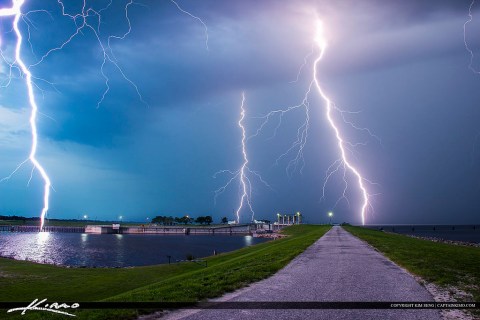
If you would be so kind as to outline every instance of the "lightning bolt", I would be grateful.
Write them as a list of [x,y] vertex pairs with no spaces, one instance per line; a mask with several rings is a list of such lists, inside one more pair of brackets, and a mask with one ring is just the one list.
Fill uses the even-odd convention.
[[332,163],[327,169],[322,190],[322,200],[324,199],[327,185],[331,177],[337,172],[342,171],[342,177],[344,184],[343,192],[337,201],[334,207],[343,199],[349,203],[346,193],[348,188],[347,172],[350,172],[355,178],[362,197],[362,200],[359,212],[363,224],[365,224],[365,218],[367,210],[371,206],[370,201],[370,196],[365,185],[372,182],[364,178],[358,168],[352,164],[348,151],[352,152],[351,148],[360,145],[364,145],[364,143],[352,143],[346,140],[343,136],[339,126],[334,119],[333,114],[335,112],[339,114],[344,123],[356,130],[363,131],[381,142],[379,138],[372,133],[369,129],[356,126],[345,118],[345,114],[356,113],[343,110],[336,106],[324,92],[317,77],[318,71],[318,67],[323,57],[327,44],[323,34],[323,25],[321,21],[318,21],[315,41],[311,51],[305,58],[297,74],[296,80],[292,81],[291,83],[298,81],[302,70],[307,64],[308,59],[314,54],[314,47],[319,52],[313,63],[312,74],[311,80],[302,100],[299,104],[276,110],[270,112],[264,116],[260,117],[263,120],[256,131],[250,138],[258,136],[272,119],[277,118],[277,124],[274,129],[273,138],[282,124],[283,118],[286,114],[296,110],[303,111],[305,115],[303,123],[298,127],[297,132],[296,139],[288,149],[276,159],[275,164],[278,165],[281,160],[292,154],[294,155],[286,167],[286,172],[288,176],[294,171],[299,170],[301,174],[305,165],[304,154],[305,147],[307,142],[310,119],[310,97],[312,91],[316,91],[323,101],[325,106],[325,117],[328,124],[334,133],[335,139],[339,152],[339,158]]
[[254,213],[250,200],[251,196],[251,185],[250,180],[246,177],[245,172],[246,168],[248,170],[247,166],[249,162],[247,155],[245,143],[246,137],[245,127],[244,126],[243,121],[245,117],[245,108],[244,110],[245,95],[246,94],[242,93],[242,102],[240,107],[241,111],[241,116],[238,122],[238,126],[241,128],[242,134],[242,139],[241,141],[242,145],[243,163],[240,170],[240,181],[242,192],[240,203],[236,211],[237,224],[240,219],[240,212],[242,208],[245,200],[252,215],[252,219],[253,221]]
[[[21,9],[25,1],[23,0],[13,0],[12,7],[0,9],[0,17],[5,17],[14,16],[13,29],[17,39],[15,49],[15,64],[18,66],[25,77],[25,82],[28,93],[29,103],[31,110],[29,121],[31,129],[32,139],[32,143],[30,153],[28,158],[35,168],[40,174],[44,182],[44,189],[43,206],[40,218],[41,222],[40,226],[40,230],[43,230],[45,216],[49,208],[49,198],[51,183],[50,179],[42,165],[39,162],[36,157],[38,142],[38,138],[36,122],[38,111],[38,107],[35,98],[32,81],[32,75],[21,57],[21,49],[23,38],[18,26],[22,13]],[[27,161],[24,161],[14,170],[17,171],[21,165]]]
[[[36,157],[38,138],[36,120],[39,113],[34,92],[34,86],[43,92],[34,80],[39,80],[47,83],[56,89],[53,83],[41,78],[34,77],[30,70],[41,64],[51,55],[67,46],[77,37],[89,31],[93,34],[103,55],[100,67],[100,72],[105,82],[105,88],[97,103],[97,108],[99,108],[107,96],[110,90],[110,79],[105,71],[105,65],[112,64],[122,78],[134,89],[140,101],[148,107],[147,103],[143,98],[136,83],[129,78],[120,66],[112,48],[112,43],[116,40],[124,40],[131,32],[132,28],[129,14],[129,10],[132,5],[143,5],[132,0],[126,3],[124,9],[125,20],[128,28],[124,33],[109,35],[105,37],[101,37],[102,12],[108,10],[112,4],[111,0],[103,8],[97,9],[87,6],[87,0],[83,0],[81,13],[68,13],[63,0],[57,0],[62,16],[68,18],[75,27],[75,31],[68,36],[61,44],[45,52],[35,63],[28,65],[22,60],[21,49],[23,38],[19,28],[19,21],[22,20],[26,24],[28,37],[27,41],[34,56],[36,56],[30,41],[31,36],[30,31],[32,26],[35,27],[32,21],[28,18],[29,14],[40,12],[48,14],[53,19],[52,15],[47,10],[34,10],[23,14],[21,9],[26,0],[13,0],[11,8],[0,8],[0,17],[13,17],[13,29],[16,36],[15,59],[13,63],[9,63],[4,53],[0,48],[0,57],[9,67],[6,81],[0,84],[1,87],[6,87],[10,84],[13,77],[12,69],[19,69],[20,75],[24,78],[28,93],[29,103],[31,111],[29,122],[31,127],[32,141],[29,157],[18,165],[9,176],[2,178],[0,182],[10,179],[23,165],[29,161],[33,164],[29,182],[32,178],[34,170],[38,170],[44,182],[43,206],[40,217],[40,231],[44,226],[45,217],[49,208],[49,198],[51,186],[51,181],[46,171]],[[197,20],[204,26],[206,39],[205,44],[208,51],[208,29],[203,20],[180,7],[175,0],[170,1],[183,13]]]
[[207,52],[209,49],[208,41],[209,43],[209,37],[208,28],[204,21],[199,17],[194,15],[188,11],[187,11],[180,6],[175,0],[170,0],[177,8],[178,10],[196,20],[203,26],[205,35],[205,45]]
[[[127,76],[119,65],[113,52],[111,45],[113,39],[122,40],[131,32],[131,26],[128,8],[136,2],[130,1],[125,5],[125,17],[128,25],[128,29],[125,33],[118,35],[109,35],[106,42],[100,38],[101,13],[109,8],[112,3],[111,0],[106,7],[97,10],[86,7],[86,0],[83,1],[82,12],[77,14],[70,14],[66,12],[64,4],[62,0],[57,0],[62,11],[62,15],[69,18],[76,27],[76,30],[60,45],[47,51],[37,62],[28,66],[22,59],[21,50],[23,42],[23,36],[19,28],[19,23],[20,19],[26,23],[28,36],[27,40],[33,53],[33,47],[30,41],[30,21],[27,15],[34,12],[43,12],[50,15],[46,10],[37,10],[22,14],[22,8],[26,0],[13,0],[12,7],[0,9],[0,17],[6,17],[10,16],[14,17],[13,24],[13,28],[17,40],[15,50],[15,61],[9,64],[2,50],[1,54],[2,60],[9,65],[10,69],[7,79],[7,83],[1,86],[5,87],[9,85],[12,77],[12,69],[15,68],[19,69],[24,78],[28,93],[28,98],[31,111],[29,122],[31,127],[32,141],[30,152],[28,159],[19,164],[10,175],[0,180],[0,182],[10,179],[28,160],[33,164],[33,168],[29,181],[30,182],[34,170],[38,170],[44,182],[43,205],[40,217],[40,230],[44,228],[45,217],[49,208],[49,200],[51,185],[50,179],[46,171],[36,157],[38,145],[38,137],[36,120],[39,113],[33,87],[40,88],[35,84],[34,80],[40,80],[52,85],[54,84],[44,79],[34,77],[30,70],[40,64],[52,54],[57,51],[60,51],[85,30],[91,30],[96,38],[100,48],[103,53],[103,60],[100,69],[101,74],[105,81],[105,89],[97,104],[97,109],[104,100],[110,89],[108,76],[104,73],[104,68],[107,62],[111,63],[119,72],[123,79],[129,83],[135,90],[141,102],[147,105],[139,91],[138,86]],[[97,21],[97,27],[87,21]]]
[[74,40],[78,36],[84,34],[84,31],[91,31],[97,42],[103,56],[102,62],[100,68],[100,72],[105,82],[105,88],[100,98],[97,103],[97,108],[100,107],[110,90],[109,79],[105,72],[105,67],[109,62],[117,70],[120,75],[135,91],[139,99],[144,105],[148,106],[148,103],[144,100],[136,83],[128,77],[118,63],[111,45],[113,40],[123,40],[131,33],[131,23],[129,15],[129,10],[132,5],[139,4],[131,0],[126,3],[124,9],[125,19],[127,23],[127,30],[123,33],[116,35],[109,35],[106,40],[102,40],[100,27],[102,23],[102,12],[110,8],[112,0],[103,8],[96,10],[91,7],[87,7],[86,0],[83,1],[82,9],[81,13],[72,14],[67,12],[63,0],[57,0],[62,12],[62,16],[71,20],[76,27],[75,31],[60,45],[49,50],[35,63],[29,66],[30,69],[40,64],[53,53],[60,51]]
[[244,124],[245,114],[245,93],[242,91],[242,99],[240,107],[240,117],[237,123],[242,133],[241,146],[242,144],[242,156],[243,162],[241,166],[237,171],[225,170],[218,171],[213,177],[216,178],[219,174],[226,173],[230,174],[232,176],[227,183],[215,191],[215,201],[218,196],[225,191],[230,184],[237,179],[239,179],[241,192],[240,201],[235,213],[236,219],[236,223],[240,223],[240,213],[245,205],[251,213],[251,221],[253,221],[255,213],[252,206],[252,185],[251,180],[247,174],[248,173],[254,176],[262,183],[268,187],[271,188],[269,184],[261,177],[259,173],[252,170],[247,166],[249,162],[247,153],[246,144],[247,140],[246,131]]
[[[327,44],[323,34],[323,25],[320,20],[317,24],[317,35],[316,42],[320,51],[320,54],[314,62],[313,73],[313,82],[318,92],[324,101],[326,106],[326,117],[331,128],[334,131],[341,157],[339,163],[344,166],[344,169],[347,169],[353,173],[357,180],[358,184],[363,200],[360,212],[363,226],[365,223],[365,216],[367,208],[369,205],[369,195],[365,186],[364,179],[359,171],[350,161],[347,155],[345,145],[345,141],[341,134],[339,128],[332,117],[332,110],[335,106],[323,91],[317,77],[317,73],[318,65],[322,58],[326,48]],[[345,196],[345,189],[343,194]],[[345,174],[344,177],[344,182],[345,181]]]
[[282,154],[276,159],[275,164],[278,165],[281,160],[293,152],[295,153],[295,157],[291,160],[289,162],[286,168],[287,175],[290,175],[291,171],[294,171],[300,167],[300,172],[302,172],[305,162],[303,156],[303,152],[307,141],[310,117],[310,113],[308,96],[311,90],[311,86],[310,86],[300,104],[288,107],[284,109],[280,109],[269,112],[266,116],[262,117],[263,121],[255,133],[248,138],[248,140],[258,136],[263,131],[265,126],[270,122],[270,120],[276,116],[278,117],[278,121],[272,136],[268,139],[275,137],[278,130],[282,124],[283,118],[287,113],[297,110],[304,110],[305,114],[305,118],[304,121],[297,130],[297,139],[292,144],[289,149]]
[[[9,66],[9,72],[6,83],[2,83],[2,87],[9,86],[12,76],[12,69],[19,68],[24,77],[28,92],[29,103],[31,110],[29,122],[31,127],[32,141],[29,157],[24,161],[20,163],[10,175],[0,180],[0,182],[10,179],[28,160],[33,164],[32,175],[35,168],[39,172],[44,182],[44,187],[43,206],[40,217],[40,230],[43,229],[45,218],[49,208],[49,198],[51,186],[51,181],[46,171],[36,157],[38,142],[38,136],[36,122],[37,116],[39,112],[33,88],[35,84],[33,79],[43,80],[52,85],[54,84],[45,80],[33,77],[30,69],[40,64],[52,54],[57,51],[60,51],[79,35],[83,34],[84,30],[90,30],[94,35],[103,54],[103,59],[100,68],[101,74],[105,81],[105,89],[96,105],[98,109],[110,90],[109,79],[104,70],[106,64],[111,63],[117,70],[123,79],[129,83],[135,90],[141,102],[148,105],[144,100],[137,85],[128,77],[119,65],[111,46],[112,40],[123,40],[131,33],[131,24],[129,16],[129,7],[136,3],[132,0],[125,4],[125,17],[128,28],[124,33],[117,35],[109,35],[105,42],[100,36],[100,26],[102,23],[101,13],[109,8],[112,3],[112,0],[104,7],[98,10],[87,7],[86,0],[84,0],[81,13],[73,14],[68,13],[62,0],[57,0],[64,17],[68,17],[77,28],[65,41],[58,46],[49,50],[35,63],[28,66],[22,59],[21,52],[21,48],[23,41],[23,37],[19,29],[19,22],[21,18],[27,25],[28,36],[27,40],[33,53],[33,47],[30,41],[30,21],[27,17],[30,12],[26,14],[22,14],[22,7],[26,0],[13,0],[12,7],[0,9],[0,17],[13,17],[13,27],[17,40],[15,51],[15,61],[9,64],[2,50],[0,56]],[[198,20],[204,25],[206,34],[206,44],[208,49],[208,31],[203,21],[199,18],[182,9],[176,2],[172,0],[178,9]],[[50,14],[44,10],[37,10],[33,12],[43,12]],[[96,27],[91,21],[96,21]]]
[[468,67],[472,72],[476,74],[480,74],[480,71],[475,69],[473,66],[474,54],[473,50],[469,47],[466,37],[466,32],[467,24],[468,24],[473,20],[472,9],[475,4],[475,0],[472,0],[472,1],[469,7],[468,16],[469,17],[465,23],[464,23],[463,27],[464,45],[470,56],[470,61]]

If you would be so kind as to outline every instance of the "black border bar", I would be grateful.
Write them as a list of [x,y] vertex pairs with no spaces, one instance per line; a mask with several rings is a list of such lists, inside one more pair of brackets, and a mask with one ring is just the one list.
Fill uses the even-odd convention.
[[[328,302],[304,301],[300,302],[288,301],[264,301],[260,302],[246,301],[224,301],[222,302],[58,302],[58,304],[65,304],[70,306],[74,304],[80,305],[75,310],[96,309],[221,309],[321,309],[480,309],[480,302]],[[0,309],[10,309],[23,307],[27,307],[31,302],[0,302]],[[67,308],[62,310],[67,311],[72,309]]]

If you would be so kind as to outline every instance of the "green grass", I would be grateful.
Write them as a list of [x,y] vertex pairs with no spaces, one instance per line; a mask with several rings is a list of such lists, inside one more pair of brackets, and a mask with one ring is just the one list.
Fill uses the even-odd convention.
[[[0,301],[21,301],[30,302],[37,298],[48,298],[48,301],[76,301],[80,302],[95,301],[196,301],[216,297],[272,275],[303,251],[325,233],[330,228],[326,226],[317,226],[301,225],[289,227],[284,231],[289,237],[252,246],[232,252],[206,258],[209,264],[207,268],[191,263],[187,263],[118,269],[72,269],[5,259],[0,259]],[[89,310],[79,311],[77,319],[131,319],[136,317],[141,310]],[[63,317],[38,312],[29,314],[28,319],[63,318]]]
[[343,227],[356,236],[364,240],[384,254],[393,261],[404,268],[428,281],[444,287],[453,286],[465,291],[473,296],[474,301],[480,301],[480,248],[454,245],[413,238],[406,236],[389,233],[358,227],[350,227]]

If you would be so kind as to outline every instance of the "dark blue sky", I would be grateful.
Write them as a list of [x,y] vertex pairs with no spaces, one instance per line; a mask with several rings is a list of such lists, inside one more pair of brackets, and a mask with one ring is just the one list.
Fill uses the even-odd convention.
[[[370,129],[382,142],[343,123],[342,129],[349,141],[362,143],[350,155],[354,164],[372,184],[368,184],[373,208],[367,215],[366,223],[478,223],[480,205],[480,75],[469,70],[470,57],[464,45],[463,25],[468,18],[469,1],[346,1],[246,1],[178,0],[178,4],[207,23],[209,39],[207,51],[203,24],[180,11],[169,0],[143,1],[128,7],[132,30],[123,40],[111,39],[113,54],[126,76],[136,84],[146,104],[141,101],[134,89],[111,63],[105,64],[104,73],[108,76],[110,91],[97,109],[106,85],[101,73],[103,53],[92,31],[86,28],[60,51],[54,52],[30,70],[38,79],[36,93],[40,110],[38,158],[44,165],[53,183],[49,218],[77,218],[86,214],[92,218],[112,220],[121,215],[127,220],[143,221],[156,215],[213,215],[216,220],[226,215],[230,220],[239,201],[239,183],[235,182],[214,202],[214,191],[227,182],[228,176],[212,177],[220,169],[236,170],[241,164],[241,131],[237,125],[241,95],[245,92],[246,125],[247,135],[253,134],[261,123],[260,117],[271,111],[300,103],[309,84],[315,54],[308,59],[297,82],[292,83],[305,57],[311,50],[318,18],[323,21],[328,45],[317,75],[325,92],[342,109],[353,112],[345,115],[346,120]],[[252,199],[257,218],[275,219],[276,212],[289,213],[300,211],[309,222],[327,222],[326,213],[333,208],[336,222],[360,223],[360,196],[352,175],[346,174],[348,201],[337,201],[343,192],[342,174],[332,176],[322,201],[322,189],[326,170],[339,156],[333,135],[324,117],[324,104],[317,94],[311,94],[310,130],[304,152],[305,168],[287,173],[286,168],[296,154],[290,153],[275,164],[275,160],[290,147],[305,116],[301,109],[284,115],[276,136],[272,138],[277,121],[270,122],[258,136],[248,141],[250,168],[261,174],[272,188],[257,183],[253,185]],[[0,90],[0,176],[6,176],[28,156],[30,139],[24,80],[15,72],[12,84]],[[25,11],[44,9],[49,12],[30,12],[20,26],[26,35],[30,26],[31,47],[26,41],[22,49],[27,64],[34,64],[51,48],[57,47],[75,31],[72,21],[62,16],[57,1],[27,1]],[[32,166],[25,165],[16,175],[0,184],[0,214],[38,216],[41,210],[42,182],[37,172],[27,186]],[[115,1],[109,9],[102,11],[102,24],[90,19],[105,46],[109,35],[121,35],[128,30],[123,1]],[[472,65],[480,70],[480,3],[473,6],[473,21],[467,25],[467,43],[477,53]],[[14,43],[10,19],[3,19],[1,25],[3,54],[10,60]],[[70,13],[81,11],[81,1],[70,1],[65,9]],[[92,1],[86,4],[98,11],[109,2]],[[2,81],[7,80],[8,68],[4,63],[0,70]],[[250,217],[246,210],[242,216],[245,221]]]

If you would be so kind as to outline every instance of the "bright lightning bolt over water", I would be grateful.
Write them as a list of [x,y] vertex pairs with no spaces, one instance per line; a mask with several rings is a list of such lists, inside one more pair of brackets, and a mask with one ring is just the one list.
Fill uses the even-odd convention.
[[[34,63],[28,66],[22,58],[21,51],[24,37],[19,29],[19,22],[23,21],[28,29],[26,39],[34,55],[33,45],[30,41],[31,36],[30,29],[36,27],[27,16],[31,13],[44,13],[53,18],[47,10],[38,10],[22,13],[22,7],[26,0],[13,0],[11,8],[0,8],[0,17],[13,17],[13,23],[12,28],[16,36],[16,41],[14,62],[9,63],[4,53],[0,48],[0,58],[10,67],[6,82],[1,84],[1,87],[7,87],[10,83],[13,76],[12,69],[19,69],[21,77],[25,82],[28,93],[28,99],[31,111],[29,122],[31,127],[32,141],[29,157],[18,165],[10,175],[0,180],[0,182],[10,179],[23,165],[29,161],[34,165],[30,176],[29,183],[32,178],[34,170],[38,170],[44,182],[43,206],[40,217],[40,230],[44,228],[45,217],[49,208],[49,198],[51,186],[51,181],[46,171],[36,157],[38,142],[37,124],[36,120],[39,113],[34,91],[34,86],[40,88],[35,84],[35,80],[43,81],[51,85],[55,88],[51,82],[33,76],[31,70],[42,63],[51,55],[61,50],[68,45],[77,37],[82,36],[87,32],[91,32],[96,40],[103,57],[100,67],[100,73],[105,82],[105,88],[97,104],[98,109],[102,104],[110,90],[110,79],[105,71],[106,64],[112,64],[119,74],[135,91],[139,99],[143,104],[148,105],[144,100],[137,85],[125,73],[119,64],[112,48],[112,41],[117,40],[124,40],[130,33],[132,29],[129,14],[129,10],[132,5],[142,5],[131,0],[126,2],[124,9],[124,14],[127,28],[125,32],[115,35],[101,36],[102,13],[110,8],[113,2],[111,0],[104,8],[96,9],[87,6],[86,0],[82,1],[81,13],[69,13],[63,1],[57,0],[62,16],[69,19],[75,27],[74,31],[59,45],[47,51]],[[208,51],[208,29],[203,20],[180,7],[176,1],[170,0],[180,11],[199,21],[205,29],[205,44]]]
[[316,40],[320,53],[314,63],[313,72],[313,81],[318,92],[326,104],[326,117],[330,126],[334,131],[341,157],[341,163],[356,177],[363,201],[362,203],[360,212],[363,226],[365,223],[365,216],[367,208],[369,204],[369,196],[364,184],[365,179],[362,176],[358,169],[350,162],[345,149],[345,141],[341,134],[339,128],[332,117],[332,109],[335,107],[323,91],[317,77],[317,68],[320,61],[326,48],[326,42],[323,33],[323,27],[321,22],[319,21],[317,25],[317,36]]
[[240,118],[237,123],[242,132],[242,137],[241,141],[242,147],[242,156],[243,162],[239,170],[235,171],[227,170],[222,170],[214,174],[214,178],[216,178],[218,174],[227,173],[232,176],[225,185],[215,191],[215,201],[217,196],[224,192],[229,185],[238,178],[240,182],[240,191],[241,195],[239,204],[235,212],[236,223],[240,223],[240,214],[245,205],[251,213],[251,221],[253,221],[255,213],[252,206],[252,184],[250,179],[246,173],[250,173],[259,179],[262,183],[268,187],[270,187],[257,172],[251,170],[248,166],[249,161],[247,153],[246,144],[247,140],[246,131],[244,123],[245,115],[245,94],[242,92],[242,101],[240,107]]
[[242,93],[242,102],[240,107],[241,111],[241,117],[238,122],[238,126],[242,129],[242,139],[241,141],[242,145],[243,163],[240,170],[240,180],[242,193],[240,202],[239,206],[236,211],[236,219],[238,224],[240,217],[240,212],[245,202],[247,203],[248,207],[252,214],[252,219],[253,221],[254,212],[251,203],[250,199],[251,195],[251,185],[250,181],[245,174],[245,170],[249,168],[247,166],[249,161],[248,160],[245,143],[246,137],[245,128],[243,122],[245,115],[244,103],[245,101],[245,95],[246,94]]
[[[365,222],[366,211],[370,205],[369,198],[369,194],[365,186],[366,182],[371,183],[363,177],[358,168],[352,164],[347,152],[352,150],[348,149],[365,143],[352,143],[345,140],[339,126],[334,119],[332,113],[335,112],[339,113],[344,123],[356,130],[363,131],[369,135],[380,141],[379,138],[374,135],[366,128],[357,127],[351,122],[346,120],[345,114],[356,113],[345,111],[336,106],[324,92],[317,77],[318,71],[318,66],[323,57],[326,47],[326,42],[323,33],[323,27],[321,21],[317,22],[317,32],[314,46],[319,52],[313,63],[312,78],[300,104],[281,109],[275,110],[262,117],[263,121],[257,130],[250,138],[257,136],[273,118],[278,117],[278,122],[274,130],[274,136],[281,125],[283,117],[288,113],[297,110],[302,110],[306,113],[304,120],[297,130],[297,134],[296,139],[288,149],[276,159],[275,165],[279,163],[279,161],[293,153],[293,157],[288,163],[286,170],[289,175],[298,168],[301,173],[305,165],[304,154],[305,146],[308,138],[310,123],[311,104],[309,99],[312,91],[316,91],[325,103],[325,116],[328,124],[334,133],[340,156],[326,171],[325,178],[322,190],[322,199],[324,199],[328,182],[333,175],[341,170],[343,171],[343,177],[344,187],[342,195],[337,201],[335,207],[340,200],[344,199],[348,202],[346,194],[348,188],[347,175],[349,171],[356,179],[362,198],[362,202],[359,211],[363,225]],[[313,49],[305,58],[294,82],[298,81],[301,71],[307,64],[308,58],[314,54]]]
[[[16,64],[24,75],[25,81],[27,88],[29,101],[31,112],[29,121],[31,129],[32,139],[32,143],[29,158],[35,169],[39,171],[44,183],[44,189],[43,206],[40,217],[41,221],[40,230],[43,230],[45,216],[49,208],[49,196],[51,184],[50,179],[42,165],[39,162],[36,157],[38,142],[36,119],[38,112],[38,107],[36,103],[35,98],[32,81],[32,74],[26,66],[21,57],[21,49],[23,38],[18,26],[18,23],[22,15],[21,9],[24,3],[24,0],[13,0],[13,6],[10,8],[4,8],[0,9],[0,17],[14,16],[13,27],[17,40],[15,48],[15,62]],[[26,162],[24,161],[20,166]]]
[[[61,8],[63,17],[69,17],[77,29],[61,45],[49,50],[35,63],[27,67],[26,63],[22,60],[21,49],[23,42],[23,36],[19,27],[19,22],[22,18],[27,25],[28,36],[27,40],[32,48],[30,41],[30,29],[29,20],[25,18],[28,14],[22,14],[22,8],[26,0],[13,0],[13,4],[11,8],[6,8],[0,9],[0,17],[14,17],[13,24],[13,29],[16,35],[15,58],[12,64],[8,63],[10,67],[10,72],[6,86],[10,83],[12,68],[18,68],[24,78],[28,94],[28,99],[31,111],[29,122],[31,127],[32,141],[29,158],[18,165],[12,173],[0,181],[8,180],[29,160],[33,165],[33,170],[38,170],[44,182],[43,205],[40,217],[40,230],[44,228],[45,218],[49,208],[49,200],[51,185],[50,179],[46,171],[36,157],[38,142],[37,124],[36,123],[38,111],[34,90],[34,78],[30,70],[41,63],[53,53],[61,50],[71,42],[76,37],[88,29],[92,31],[103,53],[103,60],[100,69],[101,74],[105,81],[105,89],[100,99],[97,104],[97,108],[101,105],[110,89],[108,76],[104,73],[104,67],[107,62],[113,64],[120,74],[135,90],[142,102],[146,104],[142,97],[136,84],[128,78],[118,64],[111,47],[111,43],[112,39],[123,39],[131,32],[131,26],[128,11],[129,7],[135,2],[129,1],[125,6],[125,17],[128,24],[128,30],[124,33],[120,35],[112,35],[108,36],[106,43],[100,37],[101,12],[109,8],[112,2],[105,7],[97,11],[92,8],[86,8],[86,1],[83,1],[82,12],[79,14],[71,14],[67,13],[63,2],[58,0],[58,3]],[[87,21],[92,18],[99,24],[96,27]],[[2,51],[1,56],[5,62],[7,61]],[[48,13],[46,10],[38,10],[34,11]],[[53,84],[45,80],[38,79],[48,83]]]

